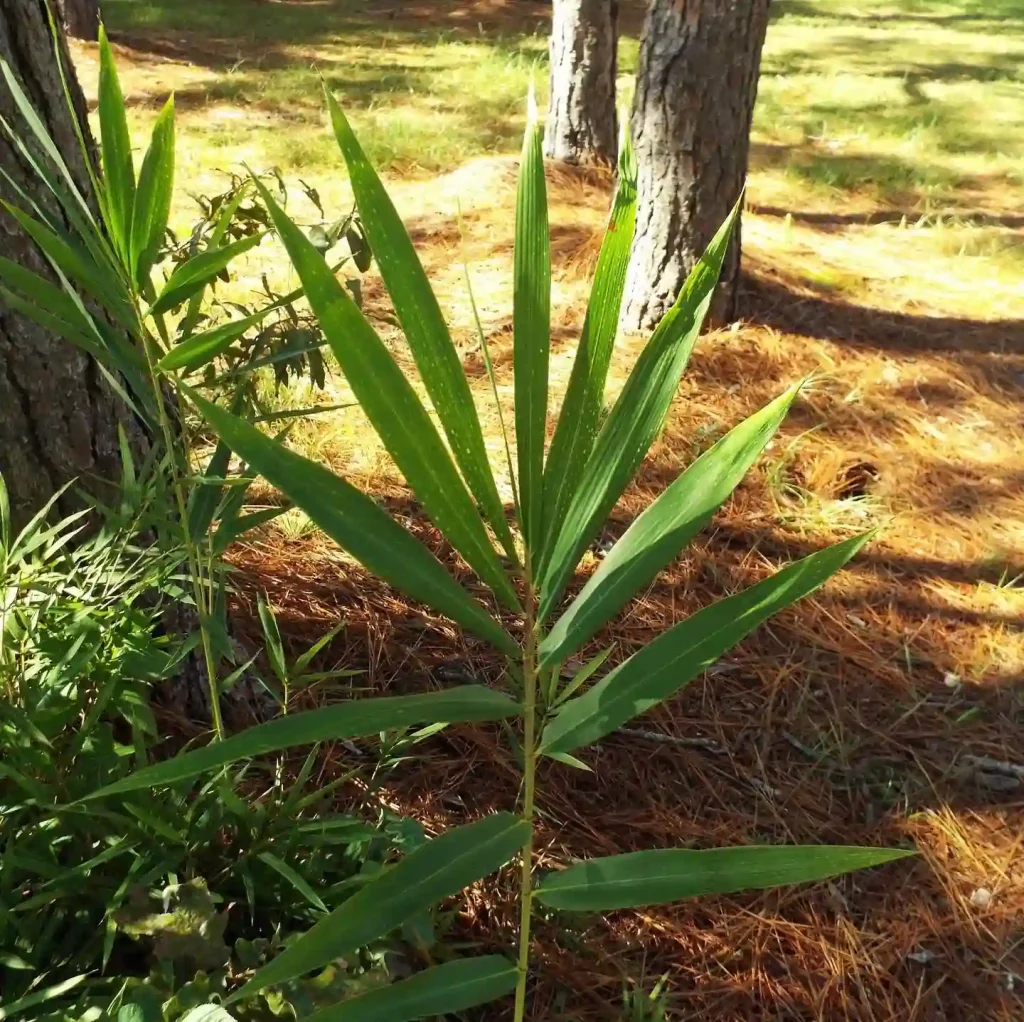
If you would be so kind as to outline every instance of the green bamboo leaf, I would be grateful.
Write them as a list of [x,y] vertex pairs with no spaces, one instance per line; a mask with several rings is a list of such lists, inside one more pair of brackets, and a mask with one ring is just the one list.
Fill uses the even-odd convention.
[[539,647],[541,668],[564,660],[577,650],[679,554],[736,487],[782,423],[803,383],[796,385],[736,427],[701,456],[638,517],[605,558],[578,596],[555,624]]
[[543,533],[543,472],[547,406],[550,341],[550,243],[541,129],[531,85],[527,123],[518,182],[513,269],[513,319],[515,420],[521,523],[528,555],[535,563]]
[[129,272],[139,287],[143,288],[149,279],[149,274],[166,232],[170,210],[173,187],[175,155],[174,99],[172,95],[167,101],[153,128],[150,145],[143,160],[133,207],[129,261]]
[[294,453],[248,424],[188,390],[189,395],[219,436],[244,460],[302,509],[320,528],[373,573],[415,599],[438,610],[513,657],[518,654],[518,646],[505,630],[452,578],[438,560],[367,495],[321,466]]
[[255,235],[224,246],[199,253],[175,269],[169,277],[150,310],[154,316],[174,308],[201,290],[219,275],[234,258],[262,242],[263,235]]
[[599,739],[673,695],[773,614],[813,592],[838,570],[870,539],[870,532],[833,545],[800,560],[735,595],[720,600],[683,620],[629,658],[581,695],[565,704],[543,731],[541,752],[569,752]]
[[688,898],[805,883],[887,863],[916,853],[906,850],[869,847],[831,846],[751,846],[701,850],[683,849],[658,849],[600,858],[574,864],[567,869],[547,876],[540,884],[535,895],[542,904],[558,910],[596,912],[656,905]]
[[409,236],[391,200],[332,94],[324,89],[337,142],[345,159],[361,222],[425,386],[444,429],[456,461],[470,489],[510,555],[515,548],[491,468],[469,384],[435,296]]
[[578,488],[597,433],[605,386],[618,325],[629,259],[635,228],[637,194],[635,157],[628,132],[624,132],[620,149],[618,185],[606,233],[599,256],[581,337],[544,472],[545,540],[549,550],[557,534],[557,528]]
[[520,707],[505,695],[482,686],[468,685],[442,691],[395,697],[349,701],[305,712],[279,717],[218,742],[179,754],[170,759],[142,769],[90,794],[87,798],[92,799],[189,780],[237,761],[254,758],[296,746],[361,737],[385,730],[438,721],[453,723],[503,719],[520,713]]
[[46,279],[11,260],[0,256],[0,279],[16,291],[32,298],[33,302],[50,314],[62,320],[83,334],[92,335],[92,329],[89,320],[69,294]]
[[449,962],[429,968],[409,978],[325,1008],[308,1017],[304,1022],[405,1022],[438,1016],[448,1016],[494,1000],[514,990],[518,977],[517,967],[502,956],[492,955]]
[[71,322],[45,308],[27,300],[0,284],[0,295],[9,309],[35,322],[48,331],[68,341],[95,358],[101,358],[103,353],[95,337],[90,336],[88,325],[80,322]]
[[105,188],[107,224],[116,247],[127,263],[132,232],[132,218],[135,201],[135,176],[124,101],[113,56],[105,30],[101,24],[99,35],[100,69],[98,91],[98,105],[100,124],[101,155]]
[[251,996],[268,986],[281,984],[359,950],[373,940],[392,932],[411,916],[462,890],[466,886],[500,868],[521,849],[531,824],[508,813],[494,813],[475,822],[451,830],[421,846],[368,883],[331,914],[321,920],[254,975],[252,979],[228,998],[227,1005]]
[[120,324],[133,334],[138,329],[123,282],[108,266],[92,258],[68,238],[62,237],[23,211],[5,202],[5,207],[48,258],[52,265],[68,278],[81,286],[87,296],[101,303]]
[[511,609],[519,609],[518,598],[499,561],[482,520],[442,440],[413,387],[379,337],[304,233],[290,220],[259,180],[254,180],[301,281],[308,300],[352,390],[383,443],[435,524],[480,576]]
[[93,211],[78,187],[78,183],[68,167],[59,149],[26,95],[17,77],[6,60],[0,57],[0,68],[10,93],[25,123],[35,137],[39,147],[65,182],[66,190],[51,176],[5,119],[0,118],[0,123],[27,162],[61,202],[70,219],[86,228],[90,227],[99,234]]
[[320,911],[326,914],[329,910],[327,906],[316,892],[304,878],[291,866],[270,852],[260,852],[257,857],[269,867],[276,872],[300,894],[303,898]]
[[247,330],[261,322],[266,314],[265,310],[255,314],[214,327],[198,334],[194,334],[176,345],[157,362],[157,368],[164,372],[181,370],[187,375],[204,366],[228,349],[232,343],[242,336]]
[[541,595],[539,621],[546,620],[561,597],[566,584],[587,546],[591,543],[617,501],[634,476],[650,446],[661,429],[711,301],[739,209],[738,203],[688,278],[677,301],[663,319],[636,362],[597,439],[574,496],[559,527],[540,581]]

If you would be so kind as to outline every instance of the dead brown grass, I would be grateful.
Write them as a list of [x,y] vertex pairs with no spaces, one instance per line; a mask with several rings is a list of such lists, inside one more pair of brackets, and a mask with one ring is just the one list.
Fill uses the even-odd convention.
[[[592,775],[549,765],[542,780],[539,865],[647,847],[769,841],[916,843],[917,862],[809,887],[541,926],[533,1018],[615,1018],[623,981],[669,973],[675,1019],[1007,1020],[1020,1018],[1024,949],[1024,786],[974,766],[968,756],[1020,761],[1024,707],[1024,589],[1007,581],[1024,568],[1024,424],[1021,417],[1021,321],[976,322],[960,313],[955,296],[936,289],[908,305],[893,297],[853,304],[816,285],[795,259],[776,270],[756,243],[773,229],[773,217],[753,217],[744,322],[702,339],[675,403],[668,427],[608,527],[613,537],[718,433],[811,370],[820,373],[770,452],[698,542],[594,642],[625,655],[686,614],[840,535],[878,524],[879,539],[819,595],[784,613],[643,724],[670,741],[618,734],[584,755]],[[347,622],[331,656],[366,670],[366,681],[377,691],[401,691],[471,677],[495,679],[500,668],[480,646],[372,579],[315,535],[287,545],[269,531],[234,554],[247,591],[265,587],[296,638]],[[514,163],[490,158],[398,195],[405,206],[419,205],[410,226],[473,368],[475,357],[461,268],[464,249],[498,369],[500,393],[510,394],[508,302]],[[385,798],[437,828],[516,801],[519,774],[495,732],[460,727],[391,783]],[[549,181],[555,261],[554,369],[556,401],[564,387],[608,198],[608,180],[553,169]],[[343,448],[320,447],[320,454],[341,463],[356,442],[362,455],[355,469],[435,551],[452,559],[355,422]],[[459,925],[465,937],[502,948],[514,939],[510,878],[499,878],[467,896]],[[611,387],[620,385],[641,342],[626,338],[617,357]],[[384,292],[370,286],[370,309],[386,310]],[[703,750],[670,740],[709,738]],[[482,376],[476,383],[482,409],[488,389]],[[459,196],[464,243],[453,205]]]

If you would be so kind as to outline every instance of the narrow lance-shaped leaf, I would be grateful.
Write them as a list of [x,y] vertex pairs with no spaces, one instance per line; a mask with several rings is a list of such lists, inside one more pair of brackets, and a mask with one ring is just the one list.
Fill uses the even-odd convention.
[[305,295],[352,390],[392,458],[438,528],[481,577],[510,608],[518,609],[518,598],[499,561],[479,513],[442,440],[413,387],[389,351],[315,247],[282,210],[259,179],[254,180],[305,290]]
[[[60,201],[70,219],[84,230],[92,228],[99,234],[95,217],[91,208],[79,188],[58,147],[26,95],[17,76],[7,61],[0,57],[0,69],[10,94],[22,117],[41,149],[64,182],[63,187],[34,156],[35,147],[29,148],[6,119],[0,118],[0,123],[26,161]],[[10,184],[14,179],[8,178]]]
[[262,235],[255,235],[215,249],[204,251],[192,257],[173,271],[150,309],[152,314],[158,315],[176,307],[201,290],[218,276],[235,257],[254,247],[262,241]]
[[130,140],[125,113],[125,106],[113,56],[105,30],[101,24],[99,35],[100,69],[98,91],[98,105],[100,124],[101,154],[106,191],[105,202],[108,226],[117,248],[127,262],[129,251],[135,195],[135,179]]
[[351,183],[362,224],[424,384],[443,427],[457,463],[469,487],[509,554],[515,549],[488,458],[471,391],[458,354],[434,294],[410,238],[388,194],[332,94],[324,88],[337,142],[347,165]]
[[436,609],[506,653],[516,656],[519,648],[504,629],[450,575],[432,553],[390,517],[376,502],[340,477],[321,466],[290,451],[249,424],[189,391],[190,397],[216,432],[237,454],[300,507],[311,520],[369,570],[407,595]]
[[171,348],[168,353],[161,358],[157,365],[160,370],[166,372],[181,370],[187,375],[204,366],[226,350],[249,329],[262,321],[266,314],[266,309],[258,313],[214,327],[206,331],[191,336]]
[[491,955],[453,961],[429,968],[408,978],[325,1008],[308,1017],[304,1022],[412,1022],[420,1019],[447,1016],[490,1002],[514,990],[518,977],[518,968],[502,956]]
[[557,534],[557,527],[576,492],[597,433],[605,386],[617,331],[636,218],[636,164],[629,134],[624,129],[620,149],[618,185],[606,234],[601,248],[580,341],[544,471],[545,543],[548,552]]
[[20,209],[4,203],[8,211],[45,254],[53,266],[81,287],[87,296],[102,304],[118,322],[130,332],[135,332],[137,324],[129,303],[125,286],[113,269],[81,250],[73,240],[59,235]]
[[810,882],[890,862],[915,853],[907,850],[848,846],[748,846],[701,850],[685,849],[658,849],[588,860],[546,877],[537,888],[536,897],[543,904],[553,909],[593,912],[658,905],[682,899]]
[[845,564],[870,539],[870,533],[835,544],[798,561],[737,594],[718,601],[685,619],[631,656],[583,694],[567,702],[544,729],[540,752],[569,752],[598,740],[673,695],[772,615],[814,591]]
[[513,277],[514,284],[513,311],[515,421],[521,525],[529,558],[536,562],[542,538],[544,446],[545,442],[550,342],[550,244],[541,129],[538,121],[535,97],[531,85],[527,125],[517,190]]
[[167,101],[154,126],[150,144],[141,167],[133,209],[129,261],[129,272],[141,289],[148,281],[150,271],[165,234],[169,217],[173,187],[175,151],[174,101],[172,95]]
[[595,442],[594,447],[574,497],[561,523],[541,580],[540,621],[544,621],[554,609],[583,552],[593,540],[620,496],[629,484],[661,428],[708,309],[738,212],[738,204],[689,276],[675,305],[669,310],[640,355]]
[[799,383],[729,432],[682,473],[632,524],[604,559],[582,591],[555,624],[539,648],[541,667],[564,660],[578,649],[679,554],[735,488],[778,429],[800,389]]
[[499,868],[520,850],[531,824],[508,813],[495,813],[475,822],[452,829],[418,848],[358,891],[331,914],[321,920],[255,974],[252,979],[228,998],[227,1004],[248,998],[266,987],[284,983],[366,946],[371,941],[390,933],[412,915],[431,906]]
[[443,721],[452,723],[503,719],[518,714],[519,706],[505,695],[482,686],[469,685],[431,693],[351,701],[277,718],[220,741],[186,752],[138,771],[89,795],[90,799],[171,784],[191,779],[243,759],[250,759],[293,747],[325,741],[338,741],[428,722]]

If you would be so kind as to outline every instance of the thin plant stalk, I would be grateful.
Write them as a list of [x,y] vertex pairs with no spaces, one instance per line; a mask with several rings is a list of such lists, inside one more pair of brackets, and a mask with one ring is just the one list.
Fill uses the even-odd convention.
[[[205,666],[213,727],[217,740],[224,739],[224,727],[222,718],[212,645],[208,627],[209,608],[202,580],[202,560],[189,532],[187,502],[182,474],[176,453],[175,439],[167,412],[163,381],[157,369],[150,337],[143,330],[147,367],[154,392],[159,426],[171,465],[171,482],[187,557],[194,601],[199,614],[199,628]],[[185,437],[186,471],[190,448]]]
[[[527,589],[525,631],[525,645],[523,661],[524,729],[523,751],[524,771],[524,796],[522,817],[530,825],[521,853],[520,912],[520,927],[518,968],[519,972],[515,997],[514,1022],[524,1022],[526,1010],[526,996],[529,968],[533,886],[532,882],[533,826],[535,803],[536,769],[537,651],[537,636],[536,621],[537,599],[531,580],[527,577]],[[523,560],[529,566],[529,556]]]

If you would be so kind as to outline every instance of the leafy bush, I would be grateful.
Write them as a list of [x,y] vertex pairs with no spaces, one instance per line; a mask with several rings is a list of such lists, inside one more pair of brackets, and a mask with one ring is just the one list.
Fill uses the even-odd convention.
[[[311,311],[361,407],[430,518],[495,597],[488,606],[471,596],[436,557],[367,495],[201,393],[195,374],[230,346],[231,326],[172,340],[166,315],[187,305],[233,258],[255,244],[250,237],[198,252],[154,286],[152,253],[166,216],[173,162],[173,109],[162,113],[137,182],[132,173],[122,105],[109,50],[101,39],[101,141],[105,178],[99,186],[108,233],[83,234],[86,266],[110,264],[112,247],[131,284],[126,315],[144,353],[133,349],[117,368],[150,376],[157,420],[173,448],[161,397],[165,383],[199,412],[221,440],[208,474],[216,491],[232,452],[279,489],[368,570],[488,643],[507,660],[505,691],[471,684],[431,693],[345,702],[281,716],[228,738],[217,723],[218,740],[110,781],[79,803],[95,813],[111,812],[135,793],[175,792],[205,776],[229,813],[232,798],[218,781],[228,767],[297,746],[470,721],[504,721],[523,764],[522,800],[517,812],[495,812],[412,846],[291,940],[262,948],[241,984],[207,988],[235,1011],[358,956],[437,904],[518,857],[520,920],[517,961],[496,955],[445,962],[400,980],[323,1006],[308,1004],[315,1022],[420,1018],[462,1010],[514,991],[516,1022],[525,1017],[534,901],[554,910],[597,912],[818,879],[900,858],[906,851],[825,846],[656,849],[574,863],[537,878],[532,865],[538,764],[543,757],[585,769],[575,754],[674,694],[770,616],[819,587],[863,547],[866,535],[826,548],[687,618],[602,674],[608,652],[598,654],[566,684],[561,669],[673,559],[726,499],[778,429],[802,384],[795,385],[712,445],[633,523],[577,594],[566,600],[577,566],[658,435],[707,311],[732,230],[732,218],[722,227],[636,363],[606,416],[602,408],[635,219],[635,170],[628,141],[623,147],[618,188],[569,385],[550,446],[546,442],[550,332],[550,254],[540,129],[530,113],[519,180],[514,265],[514,427],[504,437],[515,500],[511,521],[501,501],[467,378],[409,236],[342,112],[327,94],[333,129],[351,177],[358,213],[441,429],[317,244],[293,222],[258,176],[252,184],[288,253]],[[85,339],[104,358],[115,348],[61,291],[72,341]],[[37,220],[18,217],[65,274],[89,293],[96,273],[78,274]],[[105,269],[100,294],[112,316],[122,311],[124,276],[114,285]],[[195,511],[181,487],[188,462],[177,471],[181,520]],[[202,618],[209,611],[201,585],[195,593]],[[277,841],[296,840],[287,819]],[[188,894],[210,910],[199,887]]]

